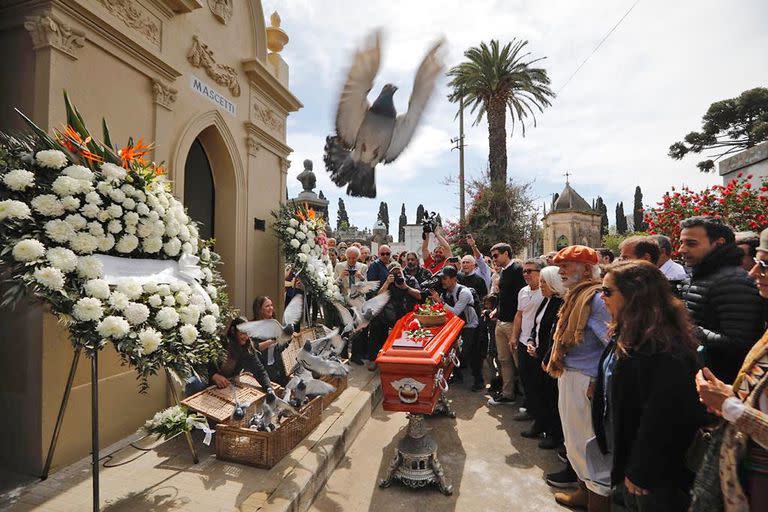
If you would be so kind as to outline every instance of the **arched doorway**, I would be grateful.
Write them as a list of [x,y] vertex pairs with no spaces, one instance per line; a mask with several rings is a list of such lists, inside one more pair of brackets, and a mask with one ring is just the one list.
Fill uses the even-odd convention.
[[185,165],[184,198],[184,203],[191,218],[199,223],[200,239],[215,238],[215,206],[216,192],[210,162],[203,146],[199,139],[195,139],[188,153]]

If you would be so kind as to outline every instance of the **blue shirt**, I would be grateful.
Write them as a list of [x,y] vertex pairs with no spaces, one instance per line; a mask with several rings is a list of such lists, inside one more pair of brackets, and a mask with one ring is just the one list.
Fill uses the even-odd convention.
[[596,292],[591,304],[591,313],[586,326],[582,343],[570,349],[566,355],[564,363],[566,369],[580,372],[592,378],[597,377],[599,360],[609,340],[607,335],[608,325],[611,319],[599,292]]
[[382,285],[387,278],[389,273],[385,264],[381,260],[377,260],[369,266],[367,272],[367,280],[372,281],[379,281]]

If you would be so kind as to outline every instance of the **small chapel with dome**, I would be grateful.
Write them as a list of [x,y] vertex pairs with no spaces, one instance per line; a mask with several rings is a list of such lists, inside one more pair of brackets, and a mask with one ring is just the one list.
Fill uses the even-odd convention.
[[597,211],[579,194],[571,187],[567,178],[565,187],[560,194],[554,196],[549,213],[545,212],[543,219],[543,247],[544,253],[556,251],[570,245],[584,245],[594,248],[601,247],[600,227],[601,223],[601,214]]

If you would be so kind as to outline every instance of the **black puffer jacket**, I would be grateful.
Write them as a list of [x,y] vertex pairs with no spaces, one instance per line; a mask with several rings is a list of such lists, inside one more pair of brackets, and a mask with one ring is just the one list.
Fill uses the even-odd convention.
[[697,335],[703,347],[704,362],[718,378],[728,383],[733,382],[747,353],[763,333],[763,320],[761,299],[753,281],[739,265],[742,255],[741,250],[734,244],[728,244],[714,250],[700,264],[693,268],[691,277],[681,285],[681,296],[692,315],[692,319],[697,326]]

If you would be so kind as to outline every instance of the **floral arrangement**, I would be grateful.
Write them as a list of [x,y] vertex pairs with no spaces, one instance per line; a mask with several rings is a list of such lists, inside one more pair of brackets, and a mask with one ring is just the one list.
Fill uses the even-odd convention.
[[305,205],[298,205],[294,201],[281,206],[273,215],[275,219],[274,228],[277,237],[281,243],[286,260],[302,283],[307,293],[323,302],[329,303],[343,300],[339,287],[335,281],[334,272],[327,251],[324,219],[313,210]]
[[[188,217],[184,207],[172,194],[162,166],[146,161],[151,146],[131,141],[124,147],[113,151],[107,126],[104,122],[104,143],[97,142],[86,129],[84,122],[65,94],[68,126],[51,137],[24,116],[33,133],[20,137],[0,134],[0,263],[6,283],[1,307],[13,306],[28,292],[45,303],[69,329],[72,343],[91,351],[100,349],[111,341],[124,361],[136,369],[141,379],[141,390],[146,390],[146,378],[164,366],[183,376],[191,374],[195,365],[213,360],[221,350],[219,335],[229,311],[223,280],[216,268],[221,258],[211,249],[212,241],[200,241],[196,224]],[[186,261],[193,277],[164,284],[128,277],[110,282],[104,278],[104,262],[109,257]]]
[[195,428],[199,428],[208,431],[207,419],[201,414],[197,413],[190,413],[185,407],[177,405],[156,413],[152,419],[146,421],[141,430],[148,435],[155,435],[165,440],[167,440],[177,435],[185,432],[189,432]]
[[721,218],[737,231],[748,230],[759,232],[768,226],[768,178],[762,178],[760,186],[755,187],[749,182],[754,176],[739,174],[725,186],[717,185],[696,192],[685,186],[680,192],[673,189],[664,195],[661,202],[647,214],[645,220],[648,224],[649,233],[663,234],[671,238],[674,248],[679,247],[680,221],[691,216],[706,215]]
[[416,342],[424,343],[430,339],[434,336],[432,332],[428,329],[422,328],[421,324],[418,320],[414,319],[408,323],[407,330],[404,331],[404,336]]
[[431,299],[427,298],[423,304],[419,304],[414,307],[414,314],[421,316],[440,316],[445,314],[444,304],[440,303],[433,303]]

